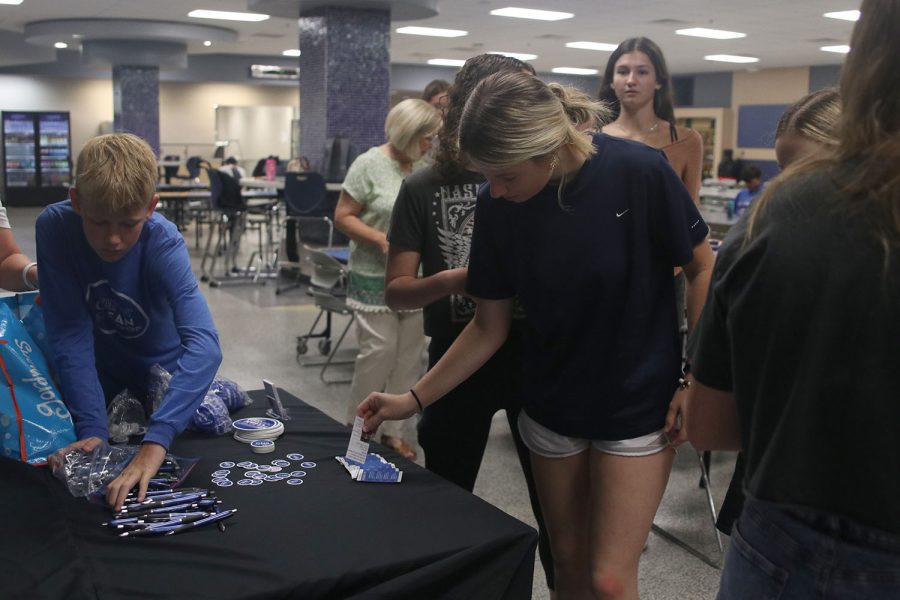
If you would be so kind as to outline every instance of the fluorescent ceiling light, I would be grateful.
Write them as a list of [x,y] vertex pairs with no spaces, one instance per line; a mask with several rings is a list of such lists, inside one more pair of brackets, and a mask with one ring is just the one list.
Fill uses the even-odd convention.
[[435,28],[414,26],[407,26],[396,29],[396,33],[438,37],[448,37],[448,38],[465,36],[469,33],[463,30],[459,30]]
[[688,28],[676,30],[676,34],[680,35],[716,39],[734,39],[746,37],[745,33],[713,29],[705,28]]
[[563,67],[557,67],[552,69],[553,73],[563,74],[582,75],[594,75],[598,73],[598,69],[585,68]]
[[445,66],[460,67],[465,64],[465,60],[453,59],[448,59],[437,58],[433,59],[429,59],[426,63],[430,65],[441,66]]
[[282,52],[282,55],[292,57],[297,57],[301,55],[301,50],[299,49],[290,49]]
[[539,20],[550,21],[554,21],[566,19],[574,17],[573,13],[539,10],[514,7],[505,7],[507,8],[497,9],[490,11],[490,15]]
[[517,59],[523,61],[527,61],[536,59],[538,55],[525,53],[503,52],[489,52],[489,54],[502,55],[508,57]]
[[850,50],[850,45],[835,45],[833,46],[826,46],[820,47],[821,51],[847,54]]
[[68,48],[68,44],[64,42],[56,42],[55,44],[54,42],[54,47],[58,49],[63,49]]
[[188,13],[188,17],[208,19],[256,22],[263,21],[269,19],[269,15],[258,13],[240,12],[205,10],[194,10]]
[[22,4],[23,0],[0,0],[0,4],[7,5],[18,5]]
[[857,21],[860,16],[860,10],[849,10],[847,11],[840,11],[824,13],[824,17],[835,19],[845,20],[850,21]]
[[578,49],[601,51],[614,51],[618,46],[617,44],[582,41],[566,43],[566,47]]
[[710,55],[704,56],[705,60],[722,62],[737,63],[754,63],[759,61],[759,59],[755,57],[742,56],[736,55],[719,54],[715,55]]

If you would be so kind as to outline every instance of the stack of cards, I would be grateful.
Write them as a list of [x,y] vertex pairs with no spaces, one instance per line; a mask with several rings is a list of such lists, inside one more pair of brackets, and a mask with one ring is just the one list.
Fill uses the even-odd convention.
[[394,464],[387,462],[381,455],[368,453],[369,445],[368,438],[363,432],[363,426],[364,420],[360,417],[356,417],[345,457],[335,457],[348,471],[353,479],[359,481],[400,483],[403,474]]
[[250,443],[256,440],[273,440],[279,437],[284,431],[284,426],[282,422],[276,419],[264,417],[236,419],[233,424],[235,432],[234,439],[244,443]]
[[360,464],[346,457],[335,457],[348,471],[352,479],[357,481],[372,482],[400,483],[402,479],[402,472],[394,464],[387,461],[377,453],[372,453],[367,455],[364,463]]

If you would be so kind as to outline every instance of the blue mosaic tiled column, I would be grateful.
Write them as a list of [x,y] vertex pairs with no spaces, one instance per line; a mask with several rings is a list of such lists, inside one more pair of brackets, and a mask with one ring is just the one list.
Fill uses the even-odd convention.
[[326,138],[346,136],[362,151],[384,142],[384,121],[388,112],[390,77],[389,51],[390,39],[390,11],[333,7],[326,7],[304,12],[299,21],[300,65],[300,153],[308,157],[314,166],[321,164]]
[[128,132],[140,136],[148,143],[158,156],[160,151],[159,104],[159,68],[151,66],[134,66],[114,65],[112,69],[114,100],[114,131]]

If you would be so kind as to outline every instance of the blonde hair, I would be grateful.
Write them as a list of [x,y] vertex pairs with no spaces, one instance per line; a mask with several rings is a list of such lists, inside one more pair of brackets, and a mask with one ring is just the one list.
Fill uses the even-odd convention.
[[384,127],[385,135],[388,143],[411,160],[417,161],[423,154],[419,147],[419,140],[423,135],[436,134],[441,124],[441,118],[431,105],[420,99],[405,99],[391,109],[387,116]]
[[155,193],[158,175],[156,155],[144,140],[132,134],[124,133],[114,133],[91,138],[78,155],[74,187],[82,205],[88,205],[106,214],[115,215],[132,212],[149,205]]
[[570,114],[585,122],[592,118],[600,123],[607,118],[608,112],[606,105],[590,98],[578,90],[556,84],[547,84],[528,74],[515,72],[496,74],[488,77],[476,86],[466,103],[460,119],[459,132],[459,148],[469,159],[491,168],[504,169],[531,159],[544,157],[553,153],[565,144],[571,144],[576,153],[588,158],[596,151],[590,138],[579,132]]
[[787,133],[795,133],[819,144],[832,147],[837,145],[837,127],[841,112],[841,104],[838,90],[834,88],[827,88],[809,94],[800,99],[786,110],[780,119],[776,128],[775,136],[776,140]]

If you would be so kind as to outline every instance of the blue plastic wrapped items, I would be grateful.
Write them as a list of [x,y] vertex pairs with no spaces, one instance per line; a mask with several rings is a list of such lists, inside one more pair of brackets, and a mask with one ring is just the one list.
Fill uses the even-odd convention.
[[0,455],[35,465],[44,464],[51,453],[72,443],[76,440],[71,416],[51,378],[47,362],[36,344],[7,304],[0,302],[0,400]]
[[223,400],[210,390],[207,394],[195,413],[192,418],[188,429],[201,432],[212,433],[219,435],[223,435],[229,433],[232,429],[232,420],[230,416],[228,408]]
[[224,403],[230,412],[235,411],[251,403],[251,399],[240,387],[237,383],[228,379],[216,376],[210,387],[210,392],[218,396]]
[[228,379],[217,376],[213,381],[204,399],[191,420],[189,428],[196,431],[223,435],[232,431],[232,421],[229,413],[251,403],[249,396],[234,382]]
[[[203,400],[188,425],[188,429],[195,431],[223,435],[232,431],[232,421],[230,417],[230,413],[251,403],[251,399],[237,383],[228,379],[217,376],[213,381]],[[154,365],[151,369],[149,392],[150,405],[154,411],[160,404],[171,379],[171,375],[161,365]]]

